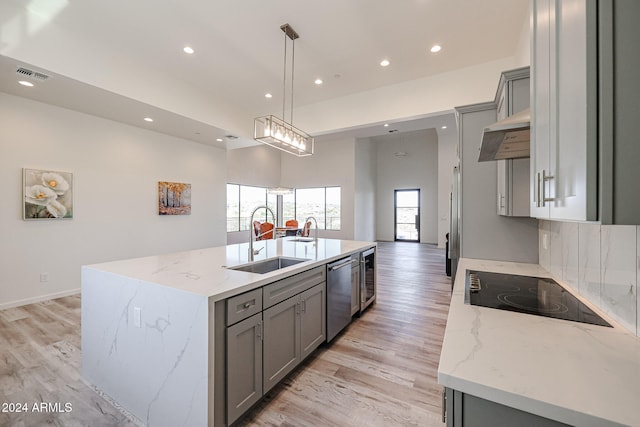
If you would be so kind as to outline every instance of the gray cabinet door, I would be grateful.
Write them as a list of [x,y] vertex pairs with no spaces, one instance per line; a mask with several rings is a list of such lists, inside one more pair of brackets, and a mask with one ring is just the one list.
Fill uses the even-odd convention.
[[533,0],[532,96],[532,124],[531,185],[534,204],[531,209],[532,216],[564,220],[597,220],[598,141],[597,80],[597,2],[593,0]]
[[230,424],[234,421],[262,397],[262,314],[257,314],[226,329],[227,338],[226,358],[227,368],[227,423]]
[[300,333],[301,355],[301,361],[314,351],[326,338],[326,319],[325,315],[326,311],[325,307],[326,295],[326,284],[322,283],[308,290],[301,294]]
[[455,390],[446,387],[446,427],[507,427],[516,426],[539,427],[568,427],[568,425],[563,423],[520,410]]
[[263,312],[264,325],[263,360],[263,387],[265,393],[269,390],[288,374],[301,361],[300,352],[299,312],[301,304],[299,295],[272,306]]

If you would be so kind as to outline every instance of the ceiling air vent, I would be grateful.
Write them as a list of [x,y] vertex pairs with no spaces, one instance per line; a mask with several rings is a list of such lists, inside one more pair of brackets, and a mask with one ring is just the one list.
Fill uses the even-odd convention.
[[27,77],[34,80],[43,81],[49,78],[49,76],[43,73],[37,72],[34,71],[23,67],[21,67],[16,70],[17,74]]
[[225,137],[230,140],[234,140],[238,139],[238,136],[232,135],[226,135]]

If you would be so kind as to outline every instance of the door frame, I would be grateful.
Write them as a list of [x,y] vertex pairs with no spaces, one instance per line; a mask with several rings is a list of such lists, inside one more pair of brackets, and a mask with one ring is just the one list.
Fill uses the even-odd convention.
[[[394,241],[403,242],[407,242],[420,243],[420,232],[421,212],[420,195],[421,191],[420,188],[410,188],[406,189],[394,189],[394,204],[393,208],[394,212],[394,225],[393,223],[394,231]],[[397,196],[399,192],[408,192],[410,191],[414,191],[418,193],[418,203],[417,207],[418,211],[418,220],[416,225],[417,235],[417,240],[398,239],[397,234]]]

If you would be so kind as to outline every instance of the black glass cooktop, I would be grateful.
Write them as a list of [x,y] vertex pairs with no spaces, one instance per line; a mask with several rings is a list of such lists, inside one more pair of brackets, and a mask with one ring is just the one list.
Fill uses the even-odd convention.
[[552,279],[477,271],[467,270],[467,297],[465,301],[473,305],[493,308],[548,317],[610,327],[612,326]]

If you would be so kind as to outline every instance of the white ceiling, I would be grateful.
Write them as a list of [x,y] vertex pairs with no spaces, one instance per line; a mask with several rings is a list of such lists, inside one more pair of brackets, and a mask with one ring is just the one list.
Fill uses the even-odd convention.
[[[250,116],[282,113],[283,56],[284,36],[279,25],[289,23],[301,35],[295,44],[295,106],[302,106],[438,74],[513,55],[528,12],[528,0],[325,0],[314,2],[299,0],[187,0],[111,0],[4,0],[14,16],[0,17],[3,38],[8,41],[12,23],[22,17],[14,11],[29,9],[59,33],[113,56],[117,51],[118,63],[130,64],[130,78],[143,82],[146,75],[138,70],[155,70]],[[49,70],[40,69],[38,64],[26,64],[19,61],[21,45],[0,41],[0,90],[200,142],[210,143],[228,132],[187,117],[178,116]],[[25,66],[53,75],[49,82],[30,89],[17,86],[16,66]],[[348,131],[352,136],[374,136],[388,132],[377,124],[374,128],[360,126]],[[425,110],[425,124],[410,118],[409,130],[426,126],[438,126]],[[61,45],[51,54],[77,61],[73,50]],[[140,113],[151,111],[159,118],[151,125],[139,123]],[[99,73],[109,73],[107,57],[104,63],[83,65]],[[31,44],[49,36],[45,28],[32,36]],[[443,46],[442,52],[431,54],[428,48],[437,43]],[[181,51],[185,45],[193,46],[195,54],[187,55]],[[385,57],[392,62],[385,69],[378,64]],[[325,80],[321,86],[313,83],[316,77]],[[272,99],[264,98],[266,92],[274,93]]]

